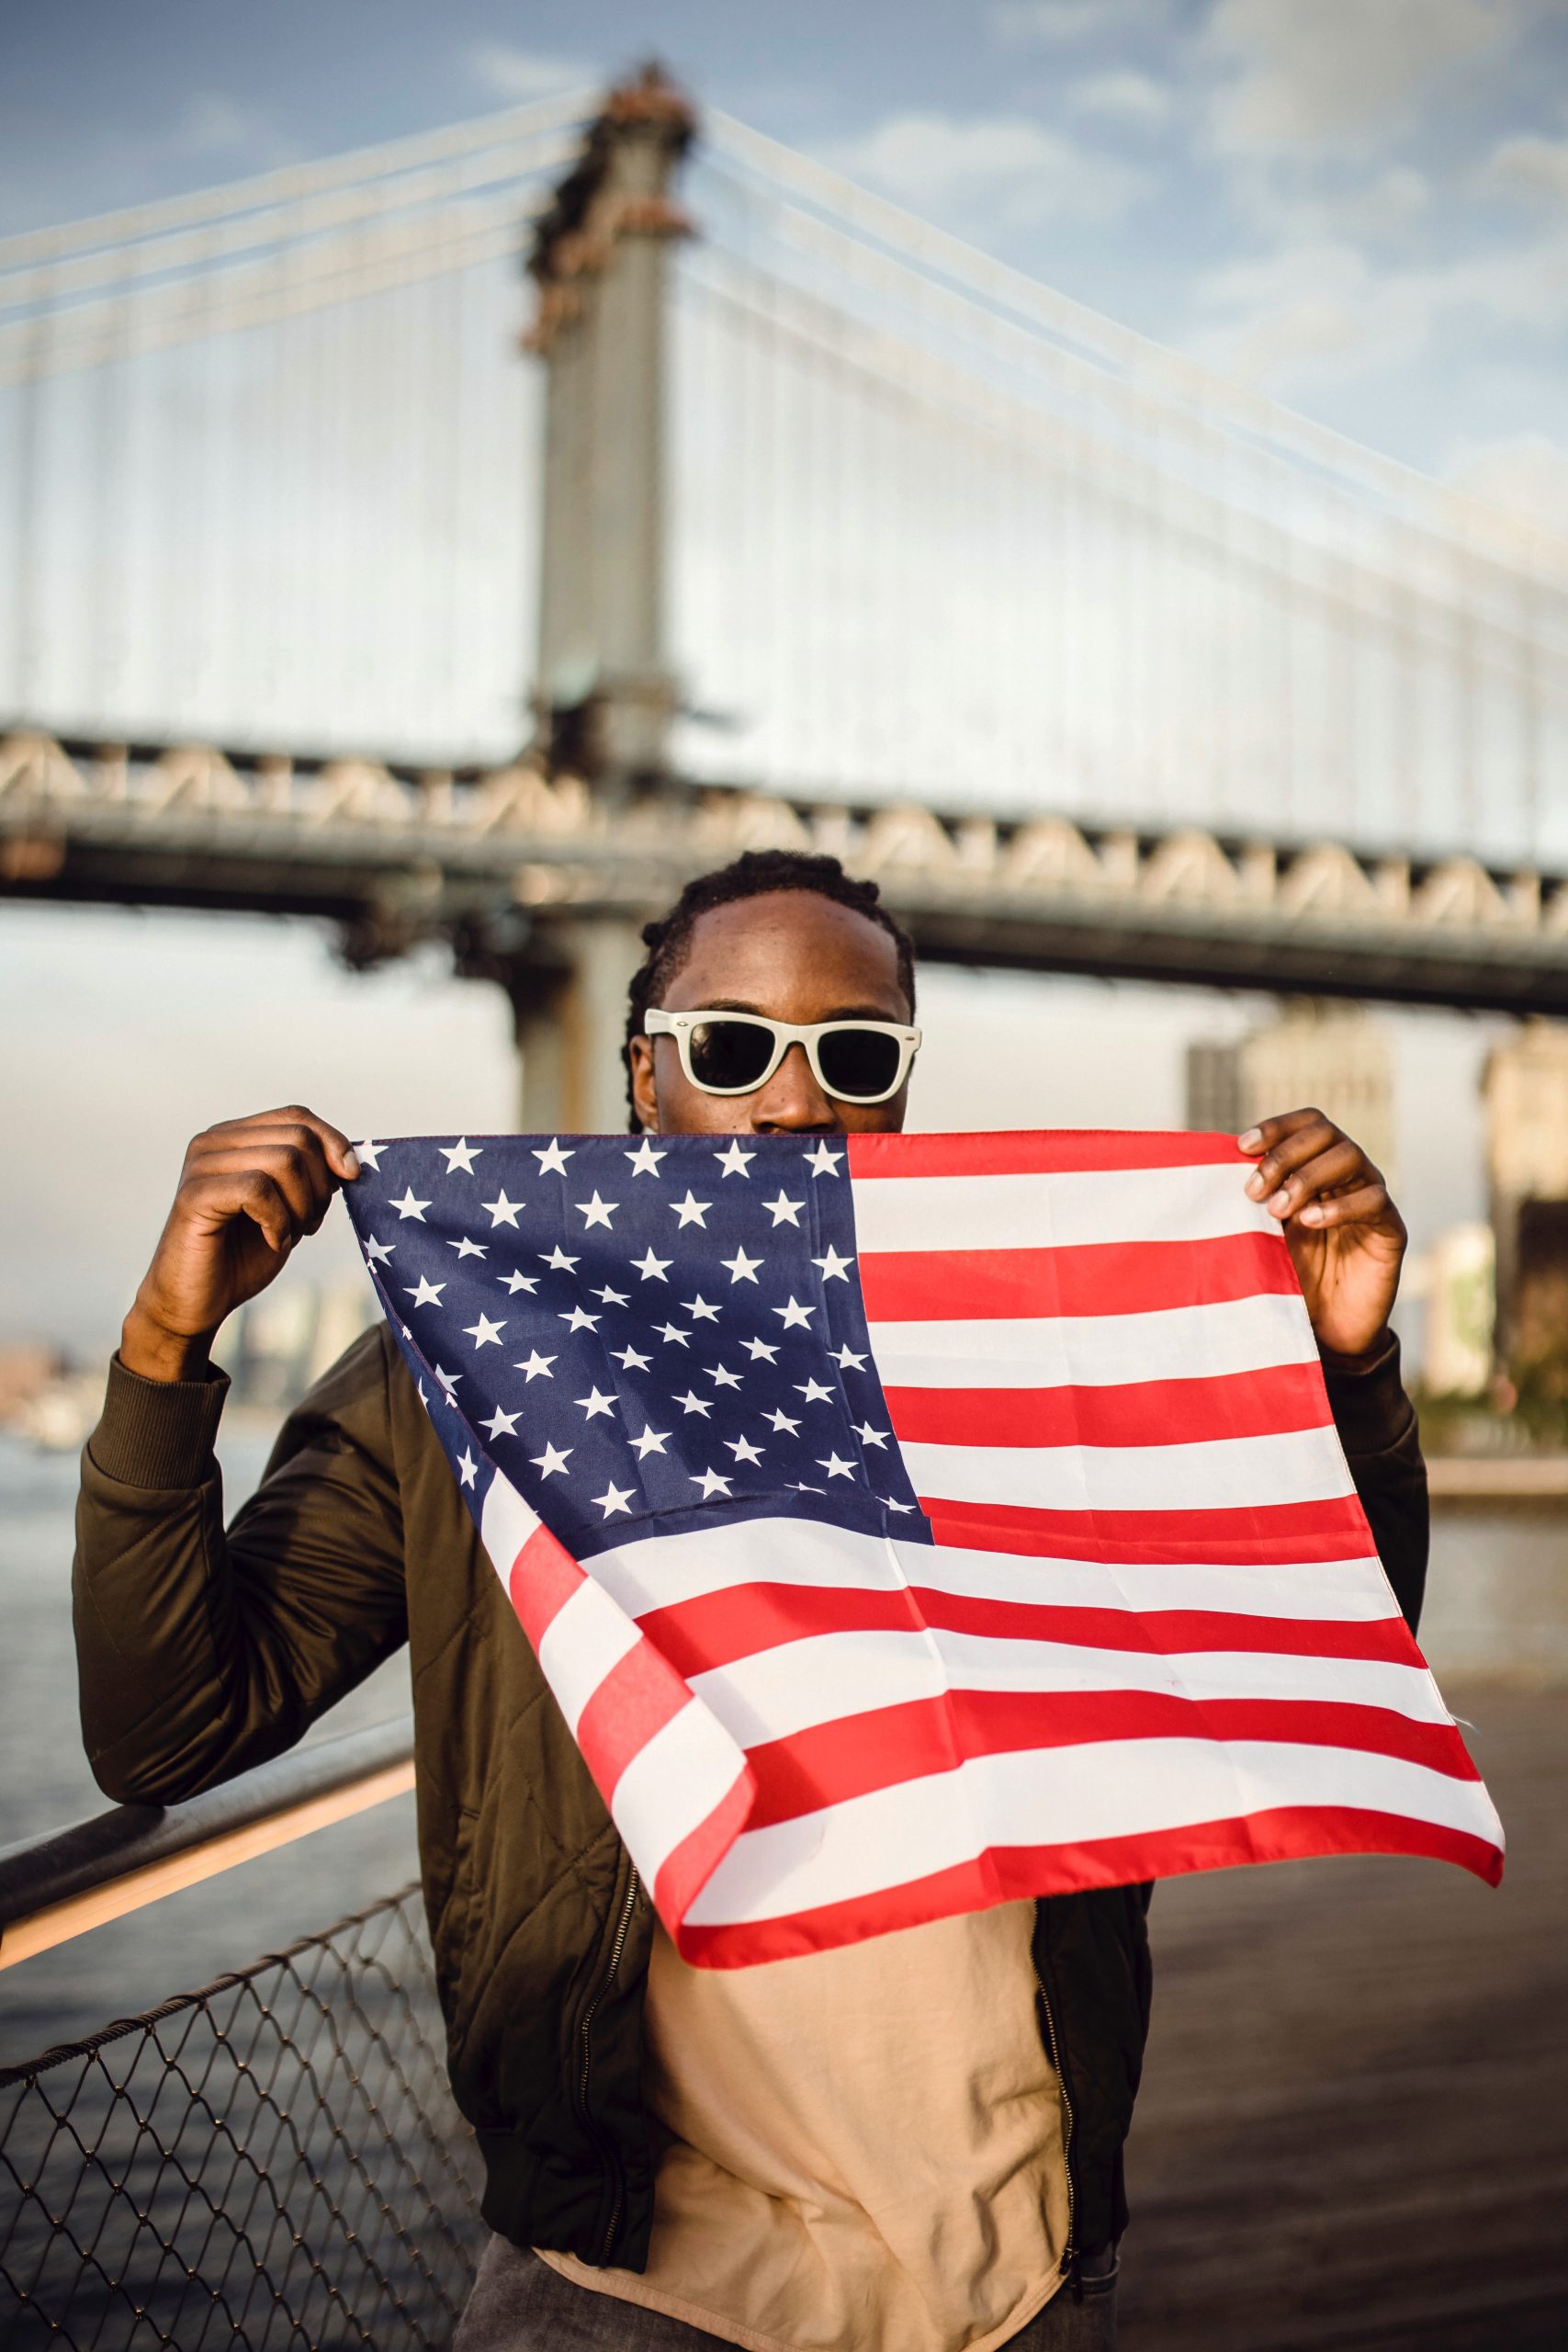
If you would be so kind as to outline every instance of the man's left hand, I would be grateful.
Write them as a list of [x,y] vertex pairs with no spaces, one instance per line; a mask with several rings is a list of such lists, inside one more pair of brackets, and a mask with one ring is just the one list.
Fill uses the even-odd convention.
[[1360,1148],[1316,1109],[1306,1108],[1266,1120],[1238,1139],[1241,1151],[1258,1159],[1245,1190],[1280,1222],[1303,1293],[1314,1335],[1323,1348],[1351,1358],[1368,1352],[1383,1330],[1396,1294],[1408,1233],[1379,1171]]

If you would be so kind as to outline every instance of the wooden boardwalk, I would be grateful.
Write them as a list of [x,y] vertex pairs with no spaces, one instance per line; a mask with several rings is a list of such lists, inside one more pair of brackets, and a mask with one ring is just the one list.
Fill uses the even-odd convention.
[[1416,1860],[1327,1860],[1172,1881],[1155,1895],[1156,2024],[1128,2166],[1134,2220],[1123,2247],[1122,2343],[1128,2352],[1568,2352],[1568,1693],[1454,1685],[1446,1696],[1476,1726],[1470,1744],[1499,1805],[1510,1843],[1506,1878],[1495,1893],[1450,1866]]

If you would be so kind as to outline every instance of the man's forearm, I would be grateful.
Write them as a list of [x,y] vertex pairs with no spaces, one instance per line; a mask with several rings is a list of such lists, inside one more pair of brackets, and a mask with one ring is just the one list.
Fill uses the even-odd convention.
[[1429,1514],[1427,1481],[1415,1410],[1401,1381],[1399,1340],[1390,1331],[1362,1358],[1345,1358],[1323,1350],[1325,1379],[1336,1425],[1382,1564],[1407,1623],[1416,1630],[1423,1600],[1429,1541]]

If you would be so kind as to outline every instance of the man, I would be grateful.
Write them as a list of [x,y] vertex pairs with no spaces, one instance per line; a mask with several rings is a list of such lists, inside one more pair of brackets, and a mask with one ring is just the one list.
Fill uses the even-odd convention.
[[[85,1449],[75,1588],[85,1736],[99,1783],[117,1799],[175,1802],[279,1751],[405,1638],[412,1649],[423,1873],[456,2091],[484,2154],[491,2242],[457,2339],[461,2352],[521,2352],[521,2346],[739,2345],[770,2352],[964,2352],[1112,2345],[1116,2246],[1126,2218],[1121,2171],[1148,2017],[1147,1888],[1098,1890],[942,1921],[840,1951],[730,1973],[687,1968],[660,1927],[505,1600],[386,1330],[367,1332],[288,1419],[262,1485],[225,1534],[212,1444],[227,1384],[208,1353],[222,1317],[265,1285],[359,1165],[340,1131],[298,1107],[215,1126],[192,1143],[170,1219],[126,1323],[101,1421]],[[875,899],[832,860],[769,852],[700,879],[646,936],[650,954],[633,983],[627,1051],[633,1132],[837,1134],[902,1126],[902,1063],[879,1101],[836,1098],[829,1062],[757,1028],[759,1060],[717,1069],[651,1013],[736,1011],[783,1023],[913,1020],[909,944]],[[1244,1182],[1284,1226],[1322,1352],[1336,1419],[1400,1604],[1414,1621],[1426,1566],[1425,1480],[1388,1322],[1406,1235],[1375,1168],[1317,1112],[1296,1111],[1241,1139],[1258,1163]]]

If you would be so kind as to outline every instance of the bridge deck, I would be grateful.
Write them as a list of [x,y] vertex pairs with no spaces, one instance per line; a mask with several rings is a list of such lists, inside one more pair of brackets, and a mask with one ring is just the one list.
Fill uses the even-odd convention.
[[1438,1863],[1372,1860],[1307,1863],[1170,1883],[1156,1894],[1156,2025],[1129,2164],[1134,2222],[1124,2249],[1123,2341],[1130,2352],[1548,2352],[1568,2343],[1568,1713],[1562,1695],[1478,1686],[1449,1691],[1450,1702],[1478,1727],[1472,1746],[1499,1804],[1511,1843],[1505,1884],[1495,1894]]

